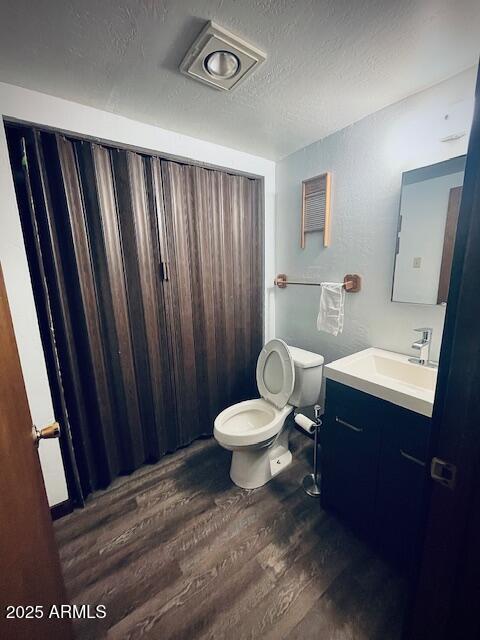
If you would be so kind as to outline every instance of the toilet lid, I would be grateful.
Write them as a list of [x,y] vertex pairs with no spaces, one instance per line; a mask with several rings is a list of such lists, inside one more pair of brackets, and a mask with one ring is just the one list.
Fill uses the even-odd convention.
[[273,339],[266,344],[261,351],[257,361],[256,376],[258,389],[262,397],[281,410],[288,403],[293,391],[295,379],[294,363],[286,343],[279,339]]

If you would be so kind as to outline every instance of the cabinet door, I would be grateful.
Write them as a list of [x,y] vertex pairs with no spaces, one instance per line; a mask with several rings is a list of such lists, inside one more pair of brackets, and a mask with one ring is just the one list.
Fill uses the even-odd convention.
[[424,493],[426,482],[426,456],[430,425],[430,418],[396,407],[387,407],[383,414],[385,419],[382,438],[382,452],[380,458],[376,518],[380,548],[387,557],[410,569],[416,557],[418,541],[421,534]]
[[327,381],[326,408],[322,433],[322,451],[321,455],[322,477],[322,502],[325,507],[331,507],[349,523],[358,532],[371,538],[374,527],[374,512],[380,443],[380,435],[375,398],[329,380]]

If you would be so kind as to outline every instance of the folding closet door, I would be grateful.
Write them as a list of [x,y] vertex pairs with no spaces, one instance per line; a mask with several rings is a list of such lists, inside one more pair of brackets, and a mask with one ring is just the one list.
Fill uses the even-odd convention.
[[149,181],[148,159],[137,153],[55,136],[66,195],[66,201],[75,252],[82,258],[75,265],[81,291],[84,323],[79,329],[92,377],[85,372],[83,378],[88,412],[92,406],[98,408],[96,428],[88,428],[88,437],[99,441],[97,464],[113,468],[108,473],[107,482],[120,473],[132,471],[146,462],[158,460],[166,451],[176,449],[175,424],[172,420],[170,374],[159,255],[157,217],[151,208],[154,202]]
[[157,197],[162,186],[165,209],[166,255],[169,279],[165,283],[167,320],[171,345],[175,395],[178,412],[179,438],[187,441],[202,434],[212,434],[214,417],[226,407],[241,400],[258,397],[255,378],[256,360],[263,343],[263,221],[261,201],[261,181],[200,167],[153,159],[152,164]]
[[257,396],[254,366],[263,341],[263,245],[262,184],[258,180],[194,166],[190,166],[32,128],[15,126],[7,130],[17,193],[26,238],[35,293],[56,413],[73,445],[65,454],[75,460],[82,496],[109,484],[113,479],[213,431],[213,422],[219,411],[236,402]]
[[[42,261],[63,393],[68,413],[63,419],[70,424],[75,456],[84,495],[108,484],[121,473],[127,473],[177,447],[175,409],[172,399],[167,331],[163,295],[158,223],[149,158],[126,150],[120,150],[30,129],[24,135],[23,183],[30,187],[31,197],[22,198],[22,185],[17,177],[17,193],[24,225],[27,218],[37,238],[37,260]],[[12,133],[10,139],[13,160],[19,136]]]

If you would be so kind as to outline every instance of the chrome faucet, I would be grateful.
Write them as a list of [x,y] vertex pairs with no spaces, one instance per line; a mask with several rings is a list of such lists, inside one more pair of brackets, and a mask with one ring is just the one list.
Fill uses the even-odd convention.
[[422,338],[414,342],[410,347],[419,351],[419,357],[413,357],[409,358],[409,362],[415,363],[424,366],[435,366],[430,363],[430,350],[433,330],[433,328],[416,328],[415,331],[422,333]]

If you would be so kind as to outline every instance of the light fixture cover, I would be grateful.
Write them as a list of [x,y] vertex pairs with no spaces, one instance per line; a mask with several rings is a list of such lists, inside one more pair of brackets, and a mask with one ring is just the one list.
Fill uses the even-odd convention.
[[215,51],[207,56],[204,61],[204,65],[208,73],[215,78],[222,79],[228,79],[237,74],[241,67],[238,57],[231,52],[227,51]]
[[181,72],[199,81],[221,90],[231,90],[250,74],[266,59],[266,55],[256,48],[242,40],[230,32],[212,22],[208,22],[188,51],[180,66]]

